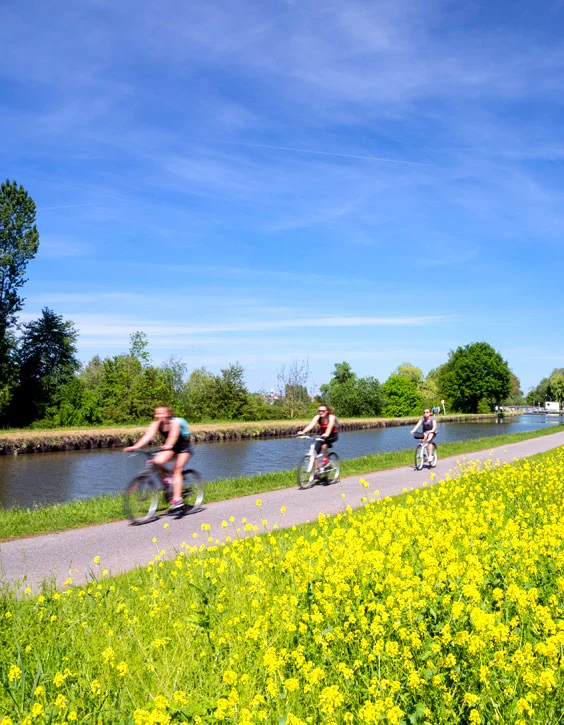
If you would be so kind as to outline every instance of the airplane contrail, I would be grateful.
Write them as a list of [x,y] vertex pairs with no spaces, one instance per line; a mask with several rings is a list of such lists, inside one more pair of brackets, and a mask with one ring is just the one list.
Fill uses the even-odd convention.
[[342,153],[310,149],[292,147],[266,144],[224,141],[223,143],[242,146],[280,150],[317,155],[355,159],[399,164],[423,166],[432,166],[432,164],[425,162],[420,162],[383,157],[348,154]]
[[38,207],[36,211],[40,211],[53,210],[62,209],[78,207],[93,206],[97,205],[94,203],[86,203],[84,204],[78,204],[66,205],[46,207]]

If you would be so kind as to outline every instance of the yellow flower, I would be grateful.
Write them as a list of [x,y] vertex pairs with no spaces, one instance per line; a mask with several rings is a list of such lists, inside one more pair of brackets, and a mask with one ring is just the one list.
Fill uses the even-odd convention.
[[287,678],[284,682],[284,686],[288,693],[289,692],[295,692],[299,687],[299,680],[296,678]]
[[322,712],[328,715],[333,715],[336,710],[339,709],[344,701],[344,696],[340,691],[338,685],[332,685],[327,687],[323,688],[319,697],[319,700]]
[[9,669],[8,676],[8,680],[11,682],[15,681],[20,679],[22,672],[22,671],[18,665],[12,664]]
[[232,686],[236,684],[238,679],[238,676],[236,672],[232,670],[226,670],[223,674],[223,682],[227,684]]
[[182,706],[188,705],[189,701],[184,691],[178,690],[173,693],[173,701]]
[[161,710],[165,710],[167,709],[169,705],[168,701],[164,696],[160,695],[158,695],[154,700],[154,705],[156,709]]
[[31,717],[33,718],[37,718],[42,715],[44,711],[44,706],[40,703],[37,702],[33,704],[31,712]]
[[93,561],[95,564],[99,564],[100,562],[100,556],[98,555],[94,557]]
[[125,661],[121,661],[117,666],[116,669],[117,671],[119,676],[124,677],[127,675],[128,671],[128,665]]

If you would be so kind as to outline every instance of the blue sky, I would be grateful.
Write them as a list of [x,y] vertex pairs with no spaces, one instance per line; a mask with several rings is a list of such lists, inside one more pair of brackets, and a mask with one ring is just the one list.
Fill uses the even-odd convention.
[[76,3],[3,0],[0,6],[0,129],[0,176],[22,183],[37,202],[40,251],[29,267],[22,321],[36,318],[45,305],[77,324],[81,359],[125,351],[133,331],[146,331],[155,363],[177,354],[192,369],[204,365],[215,372],[236,359],[244,366],[250,389],[273,388],[280,364],[308,359],[314,387],[328,380],[335,361],[349,360],[357,373],[384,379],[405,360],[429,372],[457,346],[485,339],[503,354],[526,390],[564,362],[562,327],[564,142],[564,8],[560,2],[463,3],[446,2],[319,0],[258,2],[214,0],[208,2],[84,0]]

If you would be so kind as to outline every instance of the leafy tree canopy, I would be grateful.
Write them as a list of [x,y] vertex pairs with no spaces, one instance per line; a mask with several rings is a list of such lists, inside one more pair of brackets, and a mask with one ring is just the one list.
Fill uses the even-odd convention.
[[397,368],[391,375],[398,375],[406,378],[415,384],[419,388],[422,384],[424,380],[423,372],[417,367],[408,362],[405,362],[400,365]]
[[549,382],[549,388],[552,399],[559,402],[561,405],[564,398],[564,375],[560,372],[555,371],[551,376]]
[[345,417],[372,416],[380,414],[383,402],[381,386],[378,380],[372,377],[358,378],[347,361],[335,365],[333,376],[328,384],[321,386],[321,399],[335,410],[337,415]]
[[439,375],[439,387],[450,404],[450,408],[461,412],[472,413],[477,413],[480,401],[486,401],[490,408],[505,401],[511,390],[511,372],[507,363],[498,352],[486,342],[476,342],[459,348],[449,354],[449,360],[441,367]]
[[422,413],[423,399],[417,388],[415,382],[410,378],[393,373],[383,385],[382,388],[385,398],[384,416],[389,417],[406,417]]

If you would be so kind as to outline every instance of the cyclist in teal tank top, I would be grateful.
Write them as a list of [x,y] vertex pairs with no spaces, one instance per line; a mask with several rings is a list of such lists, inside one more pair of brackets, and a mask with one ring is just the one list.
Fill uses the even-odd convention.
[[161,449],[152,460],[154,465],[163,466],[175,457],[172,480],[173,490],[173,495],[170,506],[170,510],[176,510],[182,508],[183,504],[181,495],[183,478],[182,472],[192,454],[192,449],[190,443],[190,432],[188,424],[185,419],[173,416],[170,406],[157,406],[154,410],[154,419],[143,436],[133,445],[125,448],[125,452],[137,450],[150,443],[160,434],[163,440]]

